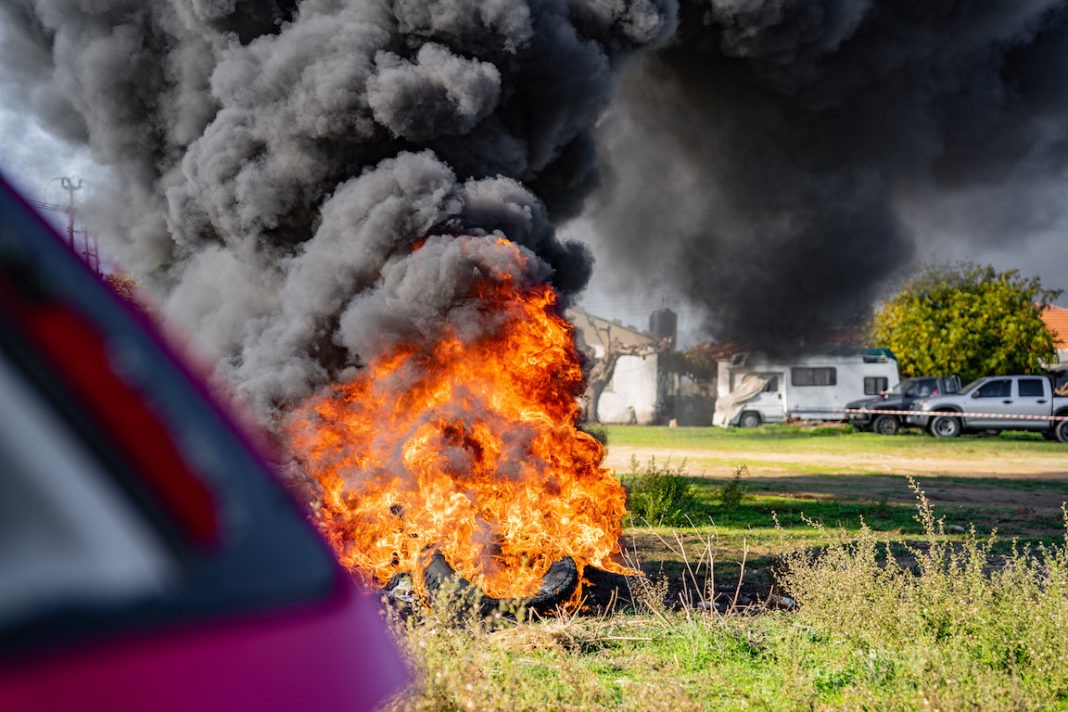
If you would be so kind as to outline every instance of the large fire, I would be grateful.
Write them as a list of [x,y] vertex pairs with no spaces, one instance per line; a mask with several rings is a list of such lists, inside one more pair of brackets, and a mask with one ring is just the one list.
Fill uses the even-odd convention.
[[[511,275],[485,269],[470,294],[488,323],[477,338],[465,340],[451,328],[430,343],[409,344],[371,360],[354,381],[333,386],[302,405],[287,422],[286,433],[299,460],[317,484],[318,521],[345,565],[384,584],[399,572],[410,572],[418,589],[429,555],[437,549],[460,575],[494,598],[526,597],[536,593],[543,575],[553,563],[570,556],[580,572],[588,565],[627,574],[615,560],[625,506],[625,490],[601,463],[605,454],[601,443],[576,428],[583,378],[571,327],[557,312],[555,291],[545,284],[521,285]],[[520,261],[526,259],[516,246],[500,238],[496,243]]]

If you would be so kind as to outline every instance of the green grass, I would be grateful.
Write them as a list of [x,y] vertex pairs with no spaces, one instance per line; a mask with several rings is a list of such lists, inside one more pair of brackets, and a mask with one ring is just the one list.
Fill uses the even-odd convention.
[[[714,540],[715,557],[726,576],[738,573],[743,552],[748,551],[745,578],[751,582],[768,581],[785,542],[816,547],[826,545],[829,530],[851,535],[867,530],[870,535],[892,546],[913,545],[924,530],[916,520],[914,502],[905,476],[808,477],[801,492],[790,479],[762,478],[741,479],[742,469],[732,478],[687,477],[685,465],[648,463],[631,467],[638,472],[620,476],[625,485],[657,474],[662,487],[666,488],[665,480],[675,479],[687,494],[677,511],[659,511],[656,517],[633,518],[622,542],[646,574],[680,577],[688,561],[696,561]],[[973,502],[944,513],[949,532],[943,535],[945,541],[960,541],[970,526],[982,537],[999,531],[1002,537],[1033,545],[1052,543],[1063,529],[1058,504],[1068,497],[1064,484],[1059,482],[1010,480],[991,478],[938,478],[930,481],[941,489],[959,485],[990,491],[985,502]],[[1023,491],[1039,492],[1050,506],[1040,511],[1001,504],[1008,494]],[[722,492],[737,482],[744,492],[734,506],[724,506]]]
[[535,621],[497,616],[488,620],[465,613],[445,598],[397,624],[399,639],[417,675],[417,682],[388,706],[396,710],[483,709],[536,710],[665,710],[942,709],[1021,710],[1064,709],[1068,699],[1068,553],[1063,539],[1043,548],[997,547],[997,540],[970,535],[950,541],[922,492],[917,499],[917,543],[889,548],[867,525],[852,531],[809,526],[825,544],[816,549],[785,539],[780,582],[799,604],[795,611],[721,612],[695,605],[679,609],[664,605],[661,582],[649,579],[639,585],[632,609],[599,616],[566,615]]
[[[965,457],[968,453],[1064,457],[1066,447],[1026,433],[943,442],[913,434],[889,438],[831,428],[768,427],[749,430],[609,427],[609,446],[660,448],[664,456],[623,469],[618,475],[632,493],[643,479],[656,494],[653,516],[633,520],[621,541],[631,562],[646,574],[632,584],[631,598],[607,613],[566,614],[541,620],[498,616],[488,621],[452,608],[446,600],[396,623],[399,641],[416,675],[416,683],[387,707],[397,710],[743,710],[958,710],[1068,710],[1068,565],[1064,513],[1056,508],[1068,495],[1064,481],[938,476],[919,483],[942,500],[936,505],[899,475],[784,470],[782,475],[751,477],[738,468],[767,449],[790,452],[911,452],[933,457]],[[721,611],[700,603],[723,589],[785,593],[797,599],[795,610],[750,609]],[[671,461],[668,452],[724,451],[735,475],[711,477],[693,469],[701,458]],[[1042,506],[1009,503],[1026,495]],[[689,595],[678,597],[680,582]]]
[[725,449],[741,453],[788,445],[793,452],[839,452],[846,453],[869,452],[898,454],[915,452],[959,455],[970,453],[1018,453],[1065,454],[1068,449],[1063,443],[1046,441],[1039,433],[1007,431],[994,436],[980,435],[967,435],[952,439],[937,439],[923,434],[916,430],[905,430],[893,437],[854,431],[848,425],[766,425],[749,429],[738,428],[686,427],[606,426],[607,439],[610,446],[654,447],[667,451],[676,448],[719,450]]

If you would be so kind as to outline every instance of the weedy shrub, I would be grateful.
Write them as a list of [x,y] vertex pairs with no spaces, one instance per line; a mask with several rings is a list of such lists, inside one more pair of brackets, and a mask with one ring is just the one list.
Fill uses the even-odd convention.
[[603,445],[607,446],[609,438],[608,428],[605,425],[597,423],[584,423],[578,426],[579,430],[589,435]]
[[672,711],[701,709],[669,671],[648,670],[639,657],[633,670],[600,655],[617,645],[650,642],[651,636],[633,634],[631,625],[614,623],[609,617],[590,619],[568,614],[531,619],[512,611],[485,617],[460,596],[440,591],[428,607],[418,607],[404,619],[394,619],[396,637],[415,680],[409,687],[381,708],[386,712],[457,710],[668,710]]
[[727,484],[717,490],[717,495],[721,506],[728,510],[734,510],[739,507],[743,499],[748,492],[748,486],[742,482],[742,476],[748,476],[748,469],[745,465],[735,469],[734,474]]
[[820,552],[798,551],[787,555],[780,581],[799,603],[796,623],[783,633],[782,648],[792,662],[789,684],[796,690],[809,690],[820,699],[834,698],[848,707],[884,707],[889,699],[922,709],[1037,709],[1068,704],[1068,540],[1056,546],[1027,549],[1014,545],[1009,555],[994,555],[995,534],[980,540],[972,527],[962,542],[950,540],[919,485],[909,479],[917,500],[917,520],[924,529],[919,542],[895,553],[866,526],[849,537],[827,533],[833,542]]
[[644,465],[639,464],[635,457],[631,459],[632,475],[622,481],[627,492],[628,514],[623,523],[628,526],[650,525],[655,526],[684,526],[694,521],[700,515],[700,504],[693,487],[687,480],[685,460],[677,466],[672,466],[669,462],[660,466],[653,457]]

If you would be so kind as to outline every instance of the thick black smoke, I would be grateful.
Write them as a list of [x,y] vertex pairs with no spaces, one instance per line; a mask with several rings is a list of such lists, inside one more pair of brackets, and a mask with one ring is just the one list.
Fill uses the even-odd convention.
[[548,280],[566,296],[584,287],[592,265],[587,249],[556,239],[553,222],[576,214],[595,181],[593,127],[614,93],[617,70],[627,55],[665,41],[675,29],[675,0],[2,0],[0,57],[21,104],[66,138],[87,142],[100,162],[115,166],[118,182],[107,205],[99,193],[94,204],[112,223],[100,231],[117,239],[125,266],[161,296],[167,313],[186,327],[195,343],[264,415],[359,364],[395,340],[433,332],[436,325],[461,321],[474,270],[494,262],[494,251],[435,243],[413,259],[413,247],[430,233],[484,235],[498,230],[528,251],[528,278]]
[[1061,214],[1043,207],[1051,183],[1063,184],[1068,160],[1068,2],[1051,0],[682,0],[677,37],[624,79],[619,106],[600,134],[612,177],[592,213],[598,232],[611,247],[610,264],[638,266],[642,280],[665,281],[706,311],[710,333],[766,349],[810,342],[821,329],[863,315],[887,279],[909,266],[937,223],[968,234],[976,247],[1028,233]]

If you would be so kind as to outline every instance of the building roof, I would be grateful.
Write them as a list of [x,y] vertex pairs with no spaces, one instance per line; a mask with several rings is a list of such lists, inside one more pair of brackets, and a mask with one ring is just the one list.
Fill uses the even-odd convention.
[[1047,327],[1053,336],[1055,347],[1059,350],[1064,349],[1068,349],[1068,308],[1053,305],[1049,305],[1042,311],[1042,317]]
[[611,346],[627,348],[655,348],[658,342],[655,337],[634,327],[624,325],[620,322],[597,317],[577,308],[568,308],[565,314],[566,318],[580,331],[587,344],[607,348]]

